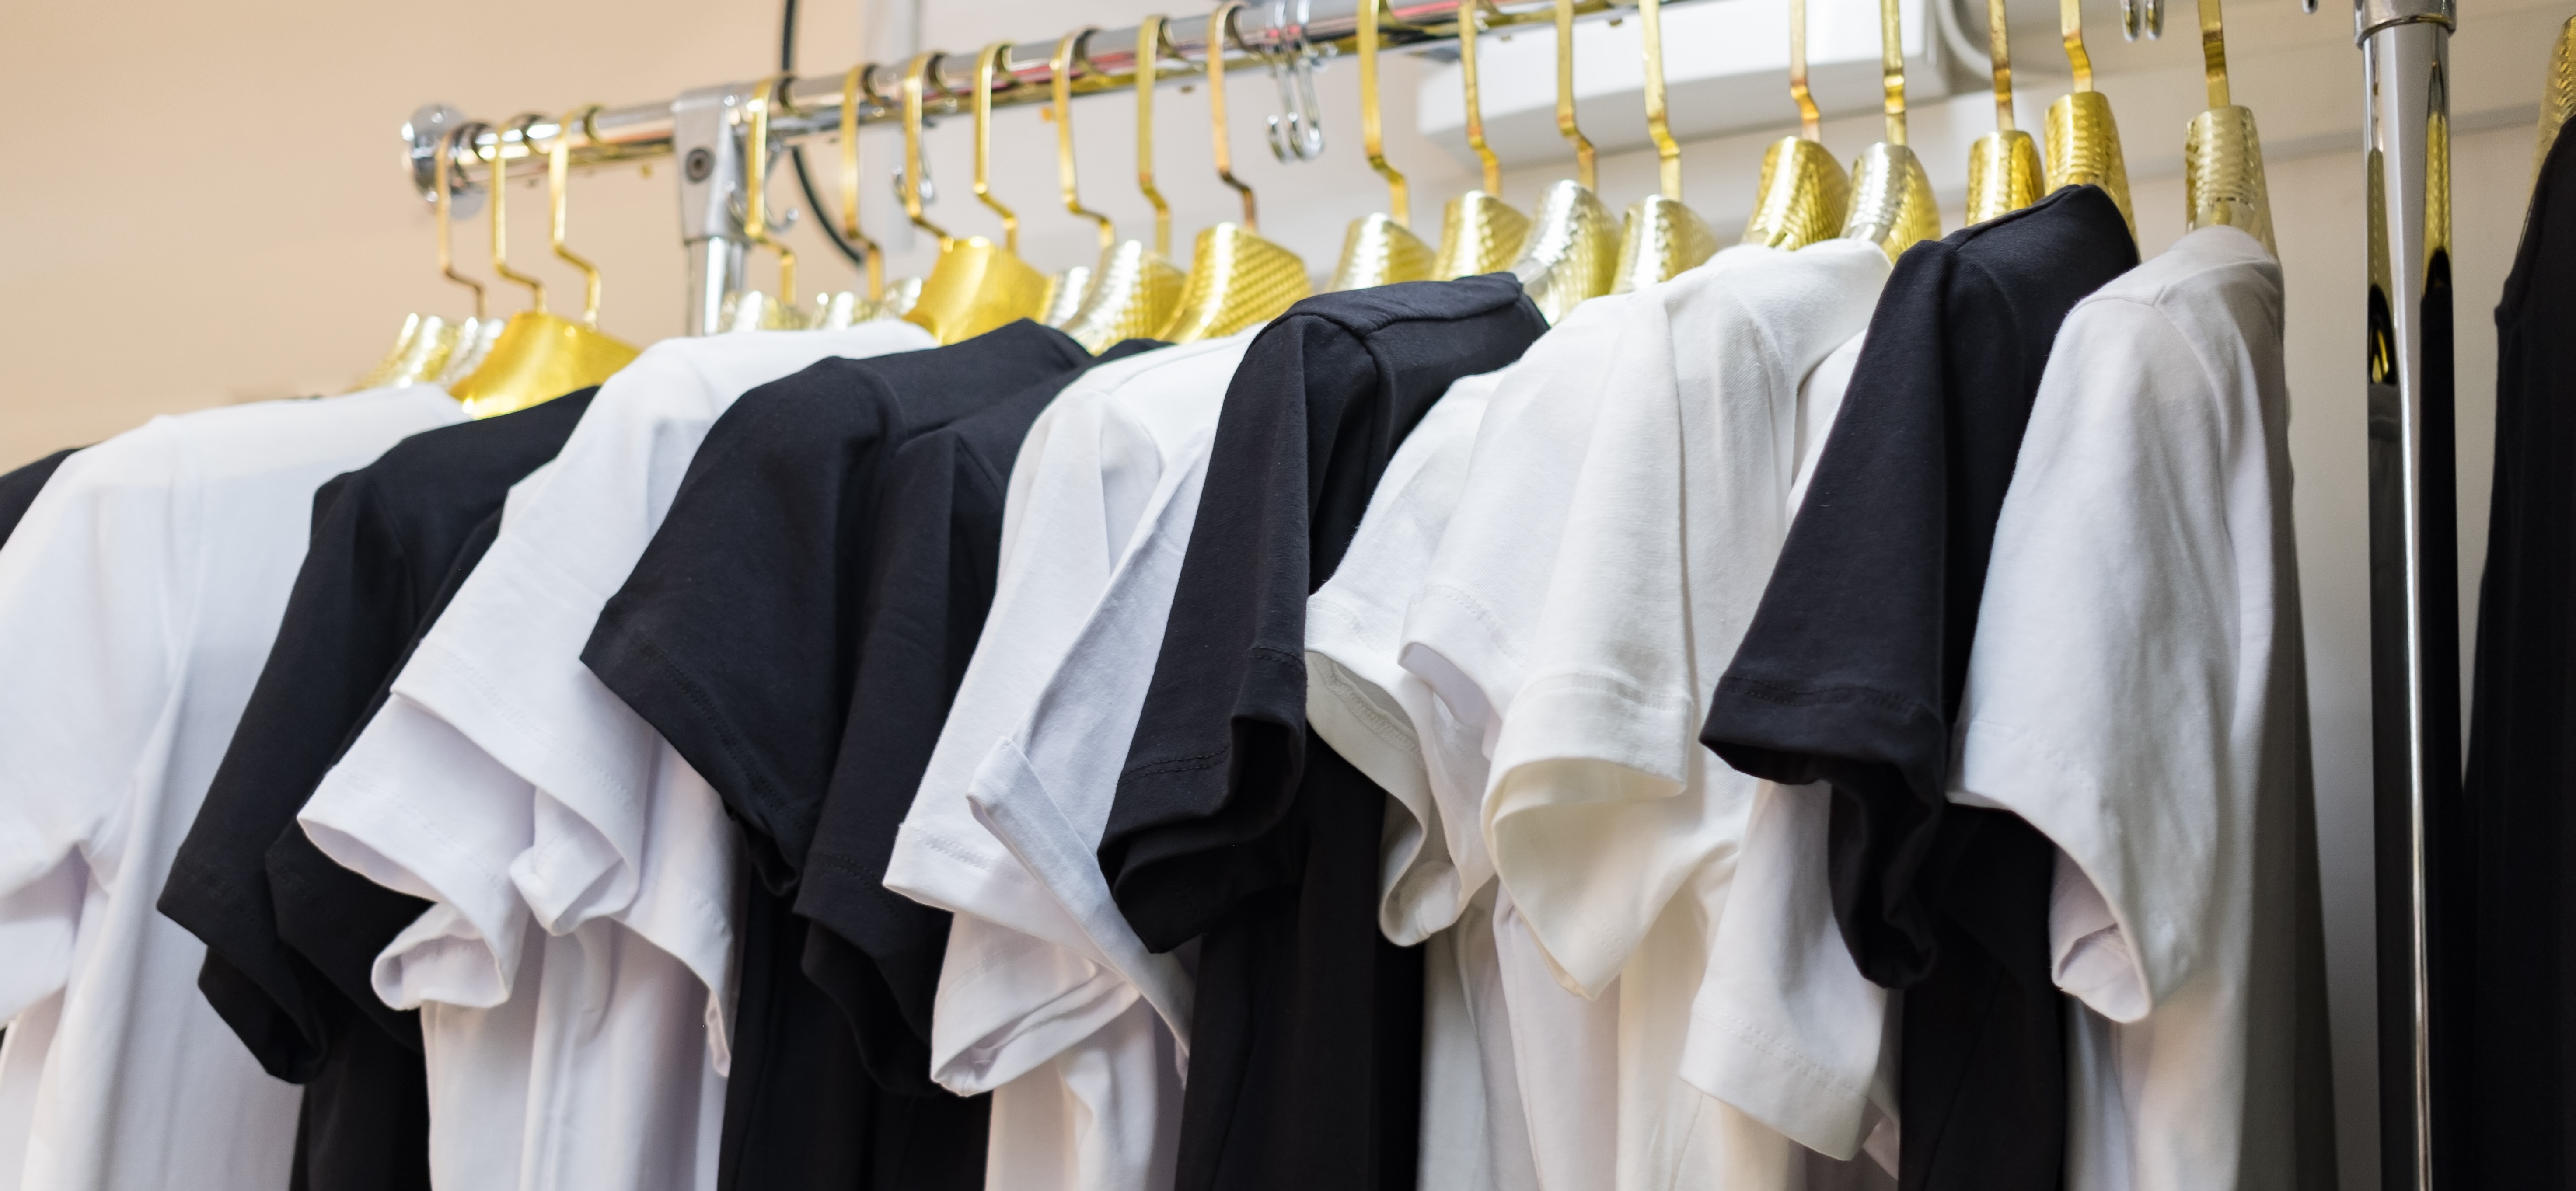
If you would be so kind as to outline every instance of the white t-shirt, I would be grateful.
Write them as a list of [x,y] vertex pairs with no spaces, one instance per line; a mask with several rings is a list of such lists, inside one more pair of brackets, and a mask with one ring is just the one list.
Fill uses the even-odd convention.
[[2078,1107],[2070,1138],[2070,1187],[2166,1191],[2298,1186],[2295,1098],[2323,1073],[2294,1071],[2297,810],[2307,797],[2302,644],[2289,493],[2281,272],[2258,242],[2233,227],[2198,230],[2076,305],[2056,339],[1999,519],[1961,713],[1952,800],[2012,810],[2051,838],[2067,859],[2052,907],[2052,956],[2059,985],[2089,1008],[2072,1053]]
[[1013,471],[996,599],[890,861],[886,888],[955,913],[934,1010],[931,1077],[960,1094],[995,1092],[988,1188],[1110,1188],[1167,1184],[1175,1151],[1192,985],[1176,957],[1149,953],[1116,908],[1094,858],[1124,753],[1098,744],[1132,736],[1198,504],[1198,494],[1222,399],[1251,333],[1104,364],[1061,393],[1032,429]]
[[[1486,847],[1540,962],[1562,988],[1595,999],[1618,984],[1614,1087],[1603,1095],[1601,1058],[1553,1044],[1567,1071],[1525,1043],[1561,1037],[1522,1022],[1523,997],[1510,1005],[1541,1183],[1548,1187],[1792,1186],[1801,1162],[1784,1137],[1682,1082],[1679,1066],[1757,783],[1721,765],[1696,741],[1707,695],[1758,603],[1789,521],[1788,497],[1798,462],[1801,384],[1822,360],[1865,328],[1888,264],[1863,246],[1831,242],[1793,253],[1746,245],[1620,303],[1589,303],[1537,345],[1497,392],[1431,573],[1408,613],[1403,661],[1486,738],[1492,773],[1481,810]],[[1598,1113],[1613,1104],[1615,1139],[1603,1146],[1597,1125],[1551,1138],[1552,1122]],[[1608,341],[1550,344],[1574,329]]]
[[0,1188],[110,1187],[275,1188],[287,1180],[301,1092],[266,1075],[195,987],[204,945],[153,909],[176,849],[196,814],[274,639],[309,537],[314,491],[334,474],[363,466],[404,436],[463,420],[459,405],[437,388],[417,385],[321,400],[265,402],[158,419],[67,459],[0,551],[0,957],[0,1019],[13,1023],[0,1063]]
[[[298,816],[317,847],[371,880],[435,903],[378,958],[374,986],[388,1005],[446,1005],[424,1018],[424,1045],[431,1055],[432,1176],[442,1184],[536,1188],[692,1188],[713,1186],[730,1027],[736,835],[709,785],[579,660],[596,619],[652,538],[707,428],[742,392],[828,357],[863,357],[932,346],[920,328],[890,321],[825,332],[758,332],[656,343],[603,386],[555,461],[515,487],[496,540],[393,683],[392,695]],[[495,1118],[512,1083],[524,1087],[524,1128],[514,1132]],[[532,999],[517,968],[523,954],[543,960]]]

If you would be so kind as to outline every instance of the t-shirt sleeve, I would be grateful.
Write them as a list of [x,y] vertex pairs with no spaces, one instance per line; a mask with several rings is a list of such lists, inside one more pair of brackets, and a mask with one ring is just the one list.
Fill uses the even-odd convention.
[[1913,984],[1931,967],[1935,924],[1914,879],[1936,824],[1949,735],[1941,691],[1947,490],[1945,459],[1926,445],[1944,443],[1946,334],[1943,312],[1955,267],[1952,247],[1934,241],[1900,259],[1880,298],[1853,376],[1760,604],[1730,665],[1716,683],[1700,739],[1736,770],[1784,784],[1830,781],[1838,805],[1857,812],[1864,854],[1834,865],[1833,901],[1847,944],[1869,978],[1889,987]]
[[1331,442],[1313,442],[1313,431],[1337,432],[1341,420],[1330,404],[1366,400],[1378,388],[1374,361],[1350,332],[1322,318],[1291,316],[1270,325],[1252,343],[1226,392],[1200,502],[1154,669],[1098,856],[1122,911],[1150,947],[1167,951],[1199,933],[1237,898],[1288,879],[1278,866],[1226,850],[1256,838],[1283,816],[1302,771],[1305,733],[1304,605],[1311,588],[1312,458],[1329,455]]
[[826,926],[808,933],[804,968],[848,1017],[870,1071],[882,1086],[918,1095],[930,1093],[928,1044],[939,950],[893,947],[872,955],[835,932],[855,917],[904,919],[911,938],[944,940],[947,914],[885,890],[882,881],[900,823],[926,766],[992,597],[1001,493],[992,469],[947,433],[909,442],[897,455],[881,517],[859,662],[838,753],[799,891],[798,909]]
[[280,938],[265,856],[362,718],[408,644],[416,599],[401,543],[383,523],[367,476],[355,472],[336,478],[316,494],[313,531],[274,645],[194,823],[178,851],[159,899],[159,911],[207,943],[211,978],[199,981],[210,1001],[272,1075],[298,1083],[311,1076],[323,1059],[328,1037],[319,988]]
[[705,776],[744,824],[755,867],[774,891],[792,890],[828,779],[845,705],[866,564],[872,546],[883,449],[898,430],[899,407],[874,379],[831,361],[745,394],[713,424],[691,462],[670,511],[621,589],[606,603],[582,656],[585,664]]
[[0,555],[0,839],[0,897],[32,885],[77,852],[92,866],[114,866],[118,856],[91,852],[112,846],[134,790],[151,779],[138,771],[175,716],[175,663],[184,648],[182,600],[195,544],[180,521],[190,509],[185,451],[169,422],[159,420],[69,462],[33,505]]
[[[2250,605],[2269,602],[2269,540],[2243,542],[2271,523],[2260,461],[2263,431],[2214,387],[2197,346],[2154,308],[2128,300],[2089,302],[2066,322],[2043,382],[1997,531],[1962,712],[1955,797],[2016,812],[2056,843],[2093,889],[2058,882],[2053,958],[2061,986],[2113,1021],[2136,1021],[2207,967],[2232,884],[2224,849],[2248,844],[2232,827],[2252,804],[2263,721],[2269,614],[2248,615]],[[2133,972],[2104,971],[2124,943]],[[2230,520],[2230,506],[2252,503],[2263,512]],[[2117,939],[2103,934],[2102,910],[2117,926]]]

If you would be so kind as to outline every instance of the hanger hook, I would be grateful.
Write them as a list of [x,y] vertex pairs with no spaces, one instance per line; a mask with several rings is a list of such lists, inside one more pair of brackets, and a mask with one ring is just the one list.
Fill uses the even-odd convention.
[[2221,0],[2198,0],[2198,11],[2209,107],[2214,110],[2232,106],[2223,31]]
[[550,243],[553,254],[581,272],[585,280],[583,324],[597,330],[601,288],[600,272],[592,262],[570,250],[567,245],[569,147],[574,128],[578,125],[586,139],[596,144],[594,119],[603,105],[593,104],[564,115],[556,124],[556,130],[547,149],[550,210]]
[[[1821,143],[1821,114],[1809,88],[1807,42],[1807,0],[1790,0],[1790,93],[1800,112],[1800,137],[1806,140]],[[2080,0],[2064,0],[2070,5]]]
[[1480,162],[1484,190],[1499,199],[1501,192],[1501,171],[1498,158],[1486,140],[1482,118],[1477,49],[1484,12],[1491,0],[1462,0],[1457,9],[1457,34],[1464,99],[1465,129],[1467,141]]
[[1574,0],[1554,0],[1555,49],[1557,90],[1556,119],[1561,135],[1576,148],[1579,183],[1587,189],[1597,189],[1597,166],[1594,146],[1581,132],[1577,123],[1574,98]]
[[769,231],[766,203],[766,176],[769,157],[769,129],[772,106],[781,102],[784,90],[794,76],[779,72],[754,83],[743,107],[747,123],[743,148],[745,178],[743,228],[746,239],[775,253],[779,263],[779,304],[793,308],[797,300],[796,277],[796,255],[788,246],[774,238]]
[[2015,126],[2012,104],[2012,71],[2010,60],[2007,17],[2004,0],[1986,0],[1989,29],[1989,50],[1993,95],[1996,111],[1997,131],[2012,132]]
[[1267,63],[1279,96],[1282,112],[1268,118],[1268,140],[1275,158],[1283,162],[1312,160],[1320,156],[1325,146],[1320,107],[1313,84],[1313,73],[1320,54],[1305,34],[1310,0],[1298,0],[1298,18],[1293,22],[1288,19],[1287,0],[1273,0],[1273,29],[1269,49],[1258,51]]
[[1219,178],[1240,196],[1243,216],[1242,225],[1248,231],[1257,232],[1257,202],[1253,187],[1235,177],[1232,169],[1228,115],[1226,105],[1224,49],[1226,40],[1233,36],[1232,17],[1244,6],[1239,0],[1223,0],[1207,20],[1204,71],[1208,81],[1214,158]]
[[[977,55],[975,71],[975,93],[972,106],[973,122],[973,189],[978,198],[1001,219],[1004,226],[1004,248],[1016,256],[1018,224],[1015,212],[991,194],[989,174],[991,105],[998,65],[1012,47],[1010,42],[997,41],[983,48]],[[1005,69],[1003,86],[1016,87],[1018,80]]]
[[464,124],[452,129],[440,139],[433,167],[433,202],[435,214],[437,253],[440,272],[446,279],[470,289],[473,294],[474,317],[479,320],[487,316],[487,292],[483,283],[459,272],[455,266],[452,249],[452,211],[454,190],[459,185],[471,184],[455,166],[455,157],[460,149],[470,153],[472,140],[479,125]]
[[1886,125],[1886,143],[1904,146],[1907,142],[1907,125],[1902,35],[1898,0],[1879,0],[1882,47],[1882,79]]
[[518,116],[493,137],[489,167],[492,208],[490,215],[492,258],[496,276],[528,288],[531,295],[531,310],[542,313],[547,309],[545,288],[540,278],[513,270],[507,262],[506,208],[506,168],[505,149],[509,139],[515,135],[524,151],[533,156],[534,151],[529,145],[528,130],[543,117],[531,113]]
[[862,249],[867,281],[867,296],[871,302],[883,300],[883,263],[881,246],[862,232],[859,219],[860,163],[858,148],[859,110],[863,98],[874,100],[866,85],[870,64],[860,64],[844,75],[840,114],[840,186],[839,203],[843,240]]
[[1065,35],[1058,43],[1050,59],[1051,113],[1056,130],[1060,187],[1066,209],[1071,214],[1091,220],[1096,224],[1101,247],[1104,252],[1115,246],[1116,238],[1113,221],[1107,215],[1084,207],[1079,198],[1070,104],[1074,75],[1087,65],[1083,42],[1098,29],[1087,26]]
[[1137,169],[1139,188],[1154,210],[1155,244],[1157,253],[1169,257],[1171,220],[1170,207],[1156,185],[1153,164],[1153,97],[1159,79],[1160,63],[1167,41],[1165,16],[1158,14],[1142,18],[1138,27],[1132,74],[1136,97],[1137,137]]
[[1667,89],[1664,75],[1660,20],[1660,0],[1638,0],[1644,61],[1644,101],[1650,138],[1657,150],[1660,192],[1664,198],[1678,202],[1683,197],[1678,145],[1670,130]]
[[902,80],[905,159],[901,176],[901,190],[907,216],[914,225],[936,237],[943,252],[953,243],[953,237],[942,228],[926,219],[923,213],[923,189],[924,175],[921,145],[924,120],[925,90],[929,84],[929,77],[942,56],[938,51],[926,51],[915,55],[907,64]]
[[1365,156],[1371,166],[1387,183],[1389,190],[1389,216],[1398,226],[1409,226],[1409,191],[1405,176],[1387,161],[1384,151],[1378,63],[1380,48],[1380,10],[1384,0],[1358,0],[1358,38],[1362,133]]

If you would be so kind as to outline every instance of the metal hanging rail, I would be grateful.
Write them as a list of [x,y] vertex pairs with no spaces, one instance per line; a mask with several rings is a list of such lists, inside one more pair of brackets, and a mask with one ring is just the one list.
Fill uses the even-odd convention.
[[2366,394],[2370,550],[2380,1150],[2383,1188],[2432,1191],[2449,1124],[2437,1117],[2437,1043],[2433,1006],[2440,917],[2433,840],[2460,797],[2461,768],[2447,44],[2456,22],[2453,0],[2355,0],[2355,38],[2365,58]]
[[[763,83],[747,81],[694,89],[667,101],[592,109],[572,116],[482,120],[441,104],[424,105],[403,128],[412,183],[425,200],[435,195],[436,157],[444,144],[455,146],[450,183],[460,214],[469,212],[496,165],[504,177],[539,175],[547,168],[542,147],[571,129],[570,164],[583,167],[678,156],[684,233],[691,260],[689,334],[713,328],[724,294],[741,282],[745,241],[742,230],[744,104]],[[1277,82],[1283,114],[1273,118],[1273,148],[1284,157],[1310,157],[1321,148],[1311,75],[1322,60],[1356,50],[1357,0],[1271,0],[1239,9],[1213,57],[1227,71],[1267,69]],[[1212,56],[1207,14],[1168,21],[1165,56],[1140,68],[1135,27],[1095,30],[1070,60],[1071,90],[1077,95],[1130,88],[1144,68],[1157,84],[1201,78]],[[839,132],[847,72],[792,77],[769,121],[769,148]],[[1389,50],[1455,44],[1459,9],[1480,0],[1381,0],[1381,41]],[[1049,101],[1057,36],[1012,43],[993,75],[991,102],[996,108]],[[929,76],[936,93],[924,107],[929,116],[970,113],[977,84],[974,53],[961,51],[941,55]],[[879,63],[861,67],[857,124],[895,123],[901,116],[900,66]],[[1553,20],[1553,0],[1482,0],[1487,30]],[[1633,8],[1636,0],[1576,0],[1577,13],[1588,16]]]

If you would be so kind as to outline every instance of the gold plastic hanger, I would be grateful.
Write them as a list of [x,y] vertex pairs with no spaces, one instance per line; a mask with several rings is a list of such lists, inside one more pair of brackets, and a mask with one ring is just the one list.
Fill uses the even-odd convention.
[[[2237,227],[2253,235],[2277,258],[2264,168],[2254,116],[2249,109],[2232,104],[2226,67],[2220,0],[2198,0],[2209,109],[2194,118],[2188,127],[2185,147],[2187,226],[2191,230],[2222,224]],[[2426,226],[2448,227],[2448,219],[2427,213]],[[2435,154],[2434,160],[2447,160],[2447,155]]]
[[[492,263],[496,275],[530,288],[531,309],[512,315],[475,371],[450,388],[470,416],[484,418],[528,408],[575,390],[601,383],[637,356],[639,350],[589,326],[546,312],[543,282],[510,268],[507,259],[505,148],[509,133],[494,138],[490,160]],[[529,131],[539,119],[531,116],[518,119],[510,131],[533,152]],[[550,173],[557,222],[562,219],[562,173]],[[594,302],[597,293],[595,269],[589,272]],[[569,136],[568,130],[558,128],[558,136]]]
[[2536,179],[2558,134],[2576,108],[2576,17],[2571,17],[2562,27],[2553,51],[2539,116],[2538,140],[2533,162],[2533,174]]
[[1973,225],[2032,204],[2041,196],[2042,170],[2038,149],[2031,135],[2015,128],[2011,89],[2011,72],[2004,0],[1987,0],[1991,69],[1997,129],[1979,137],[1971,148],[1966,218]]
[[1806,0],[1790,0],[1790,90],[1801,116],[1800,132],[1769,145],[1761,168],[1755,205],[1740,242],[1791,250],[1836,236],[1844,222],[1851,181],[1821,141],[1821,115],[1808,86],[1806,42]]
[[1485,139],[1482,119],[1477,48],[1483,11],[1491,0],[1462,0],[1457,9],[1457,33],[1463,89],[1467,141],[1481,163],[1483,186],[1450,200],[1444,208],[1441,239],[1433,275],[1444,280],[1504,270],[1518,257],[1529,230],[1529,218],[1503,201],[1500,163]]
[[1594,148],[1577,126],[1573,90],[1574,0],[1555,0],[1557,122],[1560,132],[1576,150],[1578,178],[1556,182],[1547,189],[1533,215],[1533,226],[1512,269],[1545,318],[1553,324],[1581,302],[1608,292],[1614,281],[1619,239],[1616,222],[1595,193],[1597,174]]
[[906,208],[916,224],[940,237],[941,252],[914,305],[902,317],[929,330],[942,345],[962,341],[1022,318],[1034,318],[1042,313],[1048,279],[1016,255],[1017,221],[1014,213],[989,193],[989,145],[990,101],[997,57],[1008,52],[1009,44],[996,42],[977,55],[974,105],[974,188],[978,197],[1003,220],[1005,240],[1001,245],[979,235],[959,240],[921,218],[918,185],[924,86],[940,55],[928,52],[914,57],[905,74]]
[[1638,0],[1645,67],[1643,92],[1650,136],[1659,158],[1659,192],[1633,204],[1624,215],[1621,245],[1612,293],[1623,293],[1667,280],[1707,260],[1717,249],[1716,237],[1703,219],[1681,202],[1682,186],[1678,146],[1670,131],[1660,35],[1660,0]]
[[1886,139],[1870,146],[1856,161],[1852,170],[1852,194],[1840,238],[1876,242],[1893,260],[1914,243],[1941,235],[1938,211],[1924,167],[1906,144],[1906,121],[1901,31],[1897,0],[1880,0],[1883,81]]
[[[1389,210],[1364,216],[1350,224],[1338,264],[1327,289],[1341,291],[1433,277],[1438,263],[1434,250],[1409,229],[1409,192],[1405,176],[1388,162],[1384,154],[1378,66],[1380,8],[1384,0],[1360,0],[1358,7],[1358,48],[1362,135],[1367,161],[1389,185]],[[1223,6],[1214,22],[1228,16],[1239,4]]]
[[[1225,40],[1233,36],[1231,18],[1241,3],[1228,0],[1208,20],[1206,67],[1213,135],[1214,160],[1219,178],[1241,196],[1243,221],[1222,222],[1197,234],[1192,264],[1174,315],[1154,337],[1176,343],[1224,336],[1276,317],[1313,290],[1303,263],[1295,254],[1257,234],[1257,200],[1251,186],[1233,177],[1226,110],[1223,52]],[[1148,48],[1140,37],[1139,72],[1158,69],[1160,44]],[[1149,18],[1159,38],[1161,19]],[[1149,86],[1140,73],[1139,87]]]
[[2108,98],[2094,89],[2093,72],[2083,41],[2080,0],[2060,0],[2061,34],[2073,76],[2075,91],[2054,101],[2046,112],[2045,175],[2049,192],[2073,185],[2092,184],[2102,187],[2119,208],[2134,237],[2135,226],[2120,140]]
[[[1086,28],[1067,35],[1052,60],[1052,111],[1058,132],[1059,170],[1067,210],[1097,222],[1103,248],[1088,290],[1072,317],[1057,325],[1095,354],[1123,339],[1152,335],[1171,319],[1184,286],[1185,275],[1159,249],[1136,239],[1118,241],[1110,217],[1084,208],[1079,201],[1071,132],[1071,95],[1074,75],[1086,62],[1082,43],[1095,30]],[[1157,205],[1159,230],[1168,247],[1168,209],[1151,183],[1153,65],[1141,49],[1136,73],[1140,183]],[[1150,36],[1159,44],[1159,18],[1151,18]]]

